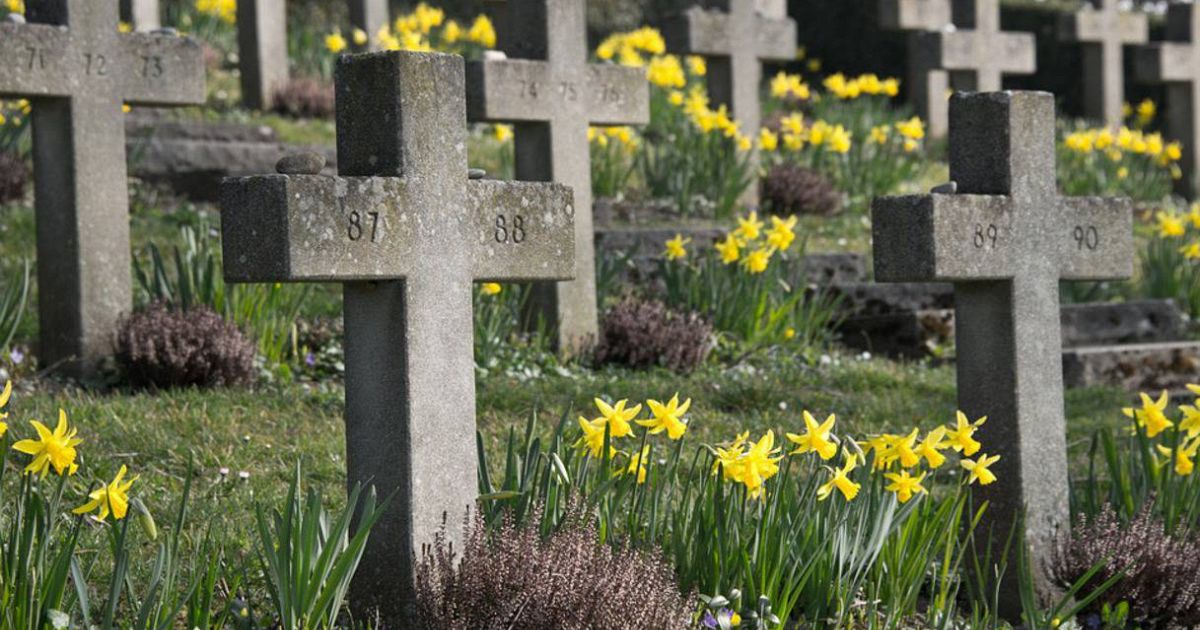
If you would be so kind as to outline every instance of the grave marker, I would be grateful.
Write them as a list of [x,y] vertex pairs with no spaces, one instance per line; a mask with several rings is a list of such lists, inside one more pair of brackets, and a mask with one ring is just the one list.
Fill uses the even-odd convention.
[[93,0],[31,0],[27,5],[28,24],[0,23],[0,96],[31,100],[39,295],[40,357],[45,365],[60,364],[74,374],[87,375],[101,357],[109,356],[118,318],[132,306],[131,267],[123,104],[168,105],[202,104],[205,98],[203,61],[200,46],[192,40],[164,34],[118,34],[118,3]]
[[287,45],[286,0],[237,0],[237,24],[240,79],[243,103],[247,108],[263,110],[272,108],[276,90],[287,83],[289,76],[289,66]]
[[[350,20],[353,27],[363,30],[367,35],[372,42],[377,34],[390,20],[387,0],[350,0],[349,5]],[[368,47],[372,45],[368,42]]]
[[341,56],[336,71],[339,176],[273,175],[225,180],[222,186],[222,228],[226,279],[231,282],[339,282],[344,284],[346,415],[348,483],[373,483],[381,496],[397,495],[376,526],[352,587],[352,604],[358,612],[379,608],[388,627],[407,623],[415,556],[446,521],[451,538],[457,541],[463,516],[478,496],[471,290],[472,282],[565,279],[575,270],[572,191],[558,184],[468,181],[464,66],[461,57],[434,53],[388,52]]
[[948,123],[948,105],[949,75],[945,70],[924,66],[918,37],[919,32],[943,30],[952,25],[952,13],[950,0],[880,0],[880,20],[882,29],[897,31],[909,31],[907,39],[907,77],[909,98],[916,112],[927,124],[927,132],[931,137],[940,138],[946,135]]
[[1083,9],[1073,14],[1060,16],[1059,33],[1061,39],[1083,44],[1084,115],[1090,118],[1103,121],[1114,128],[1122,123],[1122,109],[1124,102],[1124,44],[1145,44],[1149,39],[1148,17],[1140,13],[1119,11],[1117,0],[1097,0],[1099,5],[1085,4]]
[[[694,5],[681,15],[667,21],[662,28],[668,49],[676,53],[701,55],[708,58],[707,83],[710,97],[715,105],[727,104],[746,137],[757,137],[761,123],[760,93],[763,61],[787,61],[796,58],[796,25],[793,20],[768,17],[759,13],[754,0],[712,0],[713,10]],[[755,182],[748,187],[742,198],[742,202],[757,205],[758,190]],[[757,159],[750,162],[757,170]]]
[[1033,74],[1036,70],[1036,53],[1035,38],[1032,33],[1014,33],[1000,30],[1000,0],[953,0],[953,20],[958,30],[946,30],[919,34],[918,42],[920,63],[925,67],[941,68],[951,72],[951,84],[961,89],[988,92],[1001,90],[1003,74]]
[[122,20],[130,24],[136,31],[152,31],[161,27],[159,0],[120,0],[120,15]]
[[1188,196],[1195,196],[1200,178],[1200,90],[1200,8],[1192,4],[1173,4],[1168,7],[1166,26],[1166,41],[1138,47],[1135,58],[1136,76],[1143,82],[1167,85],[1166,108],[1166,136],[1179,140],[1184,144],[1183,158],[1180,165],[1184,175],[1176,184],[1177,191]]
[[501,121],[515,124],[515,173],[517,180],[556,181],[573,187],[575,194],[575,237],[577,277],[573,282],[536,285],[533,294],[533,312],[556,329],[558,347],[571,351],[598,334],[598,325],[588,125],[646,124],[649,120],[649,87],[642,70],[607,64],[588,64],[586,41],[586,4],[580,0],[508,0],[506,13],[500,14],[500,43],[510,59],[477,61],[468,65],[468,117],[474,121]]
[[[1003,456],[994,467],[1000,481],[977,489],[977,497],[991,501],[981,536],[992,530],[998,554],[1018,514],[1025,510],[1024,533],[1040,573],[1057,539],[1069,531],[1068,491],[1059,296],[1059,281],[1128,278],[1133,273],[1132,204],[1128,199],[1058,197],[1055,173],[1055,106],[1053,94],[1037,92],[956,94],[950,102],[950,175],[959,193],[877,198],[872,208],[876,279],[885,282],[946,281],[955,285],[958,404],[972,419],[988,416],[979,437],[987,454]],[[1005,615],[1020,611],[1015,581],[1008,581],[1001,596]],[[1039,586],[1049,590],[1044,574]]]

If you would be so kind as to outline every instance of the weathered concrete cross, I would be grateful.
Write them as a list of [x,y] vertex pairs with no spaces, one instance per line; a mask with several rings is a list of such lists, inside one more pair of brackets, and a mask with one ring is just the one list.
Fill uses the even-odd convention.
[[[696,5],[663,25],[663,34],[669,50],[683,54],[696,54],[709,58],[707,82],[709,94],[714,103],[728,105],[744,134],[752,138],[757,136],[761,123],[760,91],[762,80],[761,61],[789,61],[796,57],[796,24],[792,19],[767,17],[757,12],[755,0],[712,0],[709,4],[725,10],[709,10]],[[741,198],[747,204],[757,204],[758,196],[757,184],[752,184]]]
[[1031,74],[1036,71],[1036,48],[1034,34],[1006,32],[1000,29],[1000,13],[999,0],[953,0],[953,19],[958,30],[921,33],[918,40],[920,63],[925,67],[941,68],[952,72],[951,82],[958,88],[988,92],[1002,89],[1002,79],[1004,74]]
[[28,24],[0,23],[0,96],[29,98],[33,105],[32,123],[38,268],[40,335],[40,358],[47,365],[62,364],[71,373],[86,375],[100,358],[110,354],[117,320],[132,307],[131,261],[126,170],[123,104],[172,105],[204,103],[204,70],[200,46],[188,39],[156,34],[118,34],[118,3],[93,0],[28,0]]
[[449,535],[457,537],[464,514],[478,496],[471,290],[472,282],[565,279],[575,272],[572,191],[559,184],[468,181],[463,59],[436,53],[386,52],[341,56],[336,71],[339,176],[273,175],[225,180],[221,189],[225,274],[230,282],[340,282],[344,284],[346,415],[348,481],[374,485],[382,497],[398,493],[386,515],[376,524],[353,587],[352,602],[357,611],[380,609],[388,626],[402,627],[411,593],[413,558],[446,521]]
[[[955,286],[958,406],[972,418],[989,416],[979,435],[987,453],[1003,456],[994,468],[1000,481],[979,489],[990,504],[983,539],[990,528],[998,554],[1018,516],[1024,509],[1024,535],[1039,571],[1056,541],[1069,528],[1068,487],[1060,334],[1059,281],[1127,278],[1133,273],[1132,206],[1128,199],[1066,198],[1057,195],[1055,169],[1055,106],[1053,94],[1034,92],[955,94],[950,105],[950,175],[959,193],[876,198],[872,212],[876,279],[886,282],[951,281]],[[1004,606],[1019,605],[1014,580],[1006,585]]]
[[500,44],[511,59],[478,61],[468,65],[468,115],[471,120],[515,122],[515,175],[518,180],[556,181],[574,188],[576,213],[576,281],[535,285],[532,307],[545,323],[555,328],[559,347],[570,352],[597,335],[598,325],[588,125],[646,124],[649,119],[649,87],[642,70],[587,62],[586,2],[579,0],[508,0],[505,13],[499,14]]
[[120,18],[132,25],[135,30],[144,31],[152,31],[161,27],[159,0],[120,0]]
[[926,61],[919,53],[919,32],[944,30],[952,24],[952,12],[950,0],[879,0],[879,14],[882,28],[895,31],[908,31],[907,87],[910,100],[917,114],[927,122],[927,132],[931,137],[942,138],[947,133],[949,76],[946,70],[923,66],[921,61]]
[[1120,11],[1115,0],[1097,0],[1099,6],[1087,3],[1079,13],[1060,15],[1059,33],[1061,40],[1082,43],[1084,66],[1084,113],[1088,117],[1115,127],[1121,125],[1124,100],[1124,44],[1145,44],[1149,39],[1148,17],[1141,13]]
[[288,82],[289,72],[286,0],[237,0],[237,26],[240,81],[243,105],[252,109],[268,109],[272,106],[276,90]]
[[1185,176],[1177,182],[1177,191],[1193,197],[1200,189],[1200,9],[1197,5],[1180,3],[1169,5],[1166,23],[1167,41],[1150,44],[1136,48],[1135,73],[1138,80],[1149,83],[1165,83],[1167,87],[1166,112],[1166,133],[1172,139],[1180,140],[1185,146],[1181,166]]

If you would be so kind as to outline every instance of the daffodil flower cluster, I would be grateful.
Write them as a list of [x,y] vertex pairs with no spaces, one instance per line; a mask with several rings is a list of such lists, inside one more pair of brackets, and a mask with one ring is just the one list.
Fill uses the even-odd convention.
[[899,90],[899,80],[895,78],[882,79],[874,74],[864,74],[857,77],[847,78],[842,72],[828,76],[824,79],[823,84],[826,90],[835,97],[842,100],[853,100],[865,96],[885,96],[891,98],[897,97]]
[[341,53],[349,47],[351,41],[358,47],[366,46],[372,39],[379,48],[386,50],[406,50],[423,52],[436,51],[461,53],[466,45],[474,45],[487,49],[494,48],[496,44],[496,32],[490,19],[485,15],[479,15],[469,26],[465,26],[452,19],[447,19],[443,10],[421,1],[412,12],[399,16],[390,24],[386,24],[371,36],[359,29],[352,30],[350,41],[338,29],[325,36],[325,46],[328,51],[335,54]]
[[237,5],[237,0],[195,0],[195,8],[198,13],[214,18],[228,24],[234,24],[236,21]]
[[25,9],[24,0],[4,0],[4,6],[7,11],[11,13],[24,14]]
[[841,124],[831,124],[822,120],[807,122],[802,113],[794,112],[780,119],[780,125],[778,134],[766,128],[760,131],[759,142],[761,149],[768,153],[774,153],[780,146],[785,152],[798,153],[808,148],[821,149],[830,153],[842,155],[849,153],[853,146],[853,133]]
[[15,101],[0,101],[0,127],[7,125],[18,127],[26,120],[31,112],[31,105],[27,99],[20,99]]
[[1189,477],[1195,473],[1195,460],[1200,447],[1200,385],[1190,384],[1186,387],[1196,397],[1190,404],[1180,405],[1177,411],[1179,415],[1173,419],[1167,412],[1170,397],[1165,389],[1156,399],[1145,393],[1140,394],[1141,407],[1123,408],[1122,413],[1132,420],[1131,432],[1141,433],[1147,438],[1155,441],[1154,450],[1163,458],[1157,460],[1158,467],[1163,468],[1169,465],[1178,476]]
[[[38,420],[29,421],[37,437],[18,440],[12,444],[12,450],[29,456],[30,460],[23,470],[24,474],[44,478],[52,471],[60,477],[72,477],[79,471],[77,447],[84,441],[78,437],[78,428],[70,425],[66,411],[60,408],[58,422],[53,430]],[[98,513],[97,520],[104,521],[110,516],[118,520],[125,518],[129,505],[128,491],[137,478],[126,480],[127,468],[122,465],[114,480],[91,492],[87,502],[72,511],[78,515],[94,511]],[[0,395],[0,439],[8,433],[8,424],[3,422],[9,414],[5,409],[10,401],[13,390],[12,382],[8,381]]]
[[631,67],[643,67],[647,65],[647,58],[664,55],[666,48],[664,39],[658,30],[650,27],[643,27],[633,31],[614,33],[603,40],[596,50],[596,55],[600,60],[613,61],[621,65]]
[[634,152],[640,145],[640,139],[633,127],[625,126],[613,126],[609,127],[588,127],[588,138],[589,142],[601,148],[607,148],[612,144],[621,148],[628,153]]
[[[610,404],[598,397],[593,400],[599,415],[591,419],[582,416],[577,419],[582,433],[575,446],[594,458],[601,458],[606,440],[609,445],[608,457],[615,457],[620,452],[615,445],[618,440],[637,438],[634,425],[644,427],[649,435],[665,434],[670,441],[680,441],[688,430],[689,420],[686,415],[692,404],[690,397],[681,403],[677,394],[664,403],[653,399],[645,401],[645,406],[649,411],[649,417],[642,417],[643,404],[630,405],[626,398]],[[649,462],[649,445],[644,443],[640,451],[628,453],[629,464],[625,472],[638,472],[638,483],[644,483]]]
[[[770,217],[770,228],[759,218],[757,212],[753,211],[747,215],[737,219],[738,227],[726,233],[725,237],[713,245],[723,264],[728,265],[740,262],[742,267],[750,274],[760,274],[766,271],[774,255],[790,250],[796,240],[795,227],[798,219],[794,216],[784,219],[774,216]],[[664,256],[671,261],[677,261],[686,258],[688,254],[686,247],[692,240],[679,234],[665,242]]]
[[[1191,205],[1188,213],[1182,213],[1172,210],[1162,210],[1156,213],[1155,218],[1157,234],[1160,238],[1167,239],[1186,238],[1189,234],[1189,228],[1200,231],[1200,201]],[[1200,241],[1192,240],[1176,248],[1178,252],[1187,260],[1195,261],[1200,260]]]
[[1135,107],[1131,104],[1127,102],[1122,105],[1122,114],[1123,118],[1130,122],[1137,128],[1141,129],[1146,127],[1153,122],[1157,114],[1157,107],[1154,101],[1150,99],[1144,99]]

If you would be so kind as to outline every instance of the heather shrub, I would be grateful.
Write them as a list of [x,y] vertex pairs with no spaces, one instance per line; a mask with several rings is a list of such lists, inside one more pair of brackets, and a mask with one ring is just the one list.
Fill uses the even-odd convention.
[[677,372],[689,372],[705,361],[713,347],[713,327],[707,320],[695,313],[682,314],[671,309],[662,302],[629,297],[605,313],[601,324],[600,341],[595,352],[596,364],[618,364],[634,368],[662,366]]
[[30,178],[30,170],[21,157],[9,152],[0,151],[0,203],[7,203],[20,200],[24,197],[25,190]]
[[299,117],[328,118],[333,116],[335,109],[334,87],[330,84],[314,78],[296,78],[288,81],[276,89],[272,108],[278,113]]
[[166,388],[192,386],[208,387],[250,384],[254,376],[255,344],[246,338],[237,327],[206,306],[196,306],[187,310],[173,308],[159,301],[135,313],[121,323],[116,339],[116,359],[129,383],[136,387]]
[[839,213],[842,205],[842,197],[828,178],[817,171],[787,162],[773,165],[761,182],[762,201],[766,210],[778,215],[805,214],[827,216]]
[[1093,601],[1085,613],[1098,614],[1106,605],[1112,609],[1124,601],[1129,607],[1128,618],[1136,627],[1165,630],[1197,627],[1200,622],[1200,536],[1167,533],[1162,522],[1154,515],[1152,506],[1148,503],[1129,524],[1123,524],[1111,506],[1107,504],[1093,517],[1081,516],[1068,543],[1056,552],[1053,559],[1052,574],[1057,584],[1067,587],[1084,577],[1095,565],[1103,564],[1103,568],[1092,577],[1092,587],[1120,575],[1113,586]]
[[461,563],[444,530],[435,537],[434,543],[423,550],[416,577],[416,607],[419,627],[443,629],[494,629],[531,630],[611,628],[689,628],[694,605],[680,593],[671,568],[662,558],[636,550],[620,549],[601,542],[595,522],[575,508],[555,532],[544,538],[539,535],[536,516],[525,526],[517,526],[512,518],[505,518],[495,531],[489,531],[478,513],[465,524]]

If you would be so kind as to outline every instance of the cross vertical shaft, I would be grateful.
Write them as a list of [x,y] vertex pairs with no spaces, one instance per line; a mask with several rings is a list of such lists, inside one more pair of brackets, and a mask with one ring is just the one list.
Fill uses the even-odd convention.
[[907,31],[907,89],[910,101],[916,113],[926,122],[928,134],[934,138],[944,138],[947,132],[949,76],[946,71],[926,66],[920,51],[920,32],[943,30],[952,24],[950,0],[879,0],[880,25],[884,30]]
[[250,109],[268,109],[272,106],[276,90],[288,81],[287,16],[285,0],[240,0],[237,4],[237,22],[240,80],[243,104]]
[[1101,120],[1111,127],[1119,126],[1122,120],[1122,108],[1124,101],[1124,44],[1144,44],[1149,38],[1148,18],[1142,14],[1121,12],[1115,0],[1099,0],[1098,6],[1089,4],[1076,13],[1060,15],[1059,39],[1081,43],[1083,56],[1084,102],[1084,115],[1092,119]]
[[390,19],[387,0],[349,0],[349,11],[351,24],[356,28],[363,30],[369,38],[368,47],[380,29],[387,25]]

